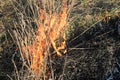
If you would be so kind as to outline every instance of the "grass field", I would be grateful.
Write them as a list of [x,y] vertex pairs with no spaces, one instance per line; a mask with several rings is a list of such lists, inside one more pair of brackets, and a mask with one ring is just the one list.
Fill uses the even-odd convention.
[[0,3],[0,80],[119,80],[120,78],[120,20],[120,0],[1,0]]

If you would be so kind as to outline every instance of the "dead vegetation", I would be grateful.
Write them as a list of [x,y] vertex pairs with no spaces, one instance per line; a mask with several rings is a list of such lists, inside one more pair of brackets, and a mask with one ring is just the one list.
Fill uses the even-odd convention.
[[[56,80],[104,80],[108,79],[110,75],[114,70],[119,63],[120,41],[120,36],[118,30],[118,25],[120,25],[120,5],[119,7],[120,1],[118,0],[105,0],[107,1],[99,0],[85,0],[81,1],[77,0],[73,5],[72,11],[70,11],[68,20],[70,21],[69,26],[69,30],[66,31],[67,36],[65,40],[66,40],[63,47],[66,49],[66,54],[61,54],[65,51],[56,49],[61,46],[60,43],[64,40],[63,36],[58,39],[58,37],[62,33],[63,28],[59,30],[59,28],[54,29],[53,32],[46,36],[45,32],[43,32],[44,36],[38,33],[43,31],[42,26],[46,27],[47,26],[55,25],[59,25],[65,26],[64,21],[66,17],[65,14],[62,16],[62,13],[65,13],[64,9],[65,9],[61,1],[56,2],[55,5],[48,4],[49,0],[47,4],[43,1],[42,5],[37,5],[41,3],[31,0],[5,0],[0,2],[0,58],[0,79],[9,80],[9,79],[20,80],[32,80],[30,79],[43,80],[49,79]],[[38,72],[42,70],[42,77],[35,77],[34,70]],[[39,60],[43,60],[45,65],[41,70],[40,62]],[[40,11],[38,7],[46,11],[40,13],[44,16],[39,16],[39,11]],[[52,43],[45,43],[49,41],[41,40],[42,37],[47,39]],[[55,54],[56,52],[60,52],[61,58]],[[39,47],[43,44],[48,44],[47,47],[43,46],[42,48]],[[42,54],[40,50],[44,48],[45,54]],[[120,79],[118,75],[118,77],[114,77],[114,80]],[[71,0],[68,0],[67,4],[71,4]],[[36,44],[37,39],[39,43],[44,42],[40,44]],[[58,23],[53,20],[58,19]],[[37,59],[32,57],[37,55]],[[57,36],[56,31],[60,32]],[[40,17],[41,23],[38,23]],[[50,22],[48,21],[52,22],[47,24],[44,22]],[[62,9],[60,14],[59,9]],[[41,54],[44,57],[40,58]],[[51,12],[48,11],[53,8]],[[36,35],[40,35],[37,38]],[[35,55],[35,52],[39,54]],[[29,56],[29,53],[33,53]],[[27,58],[23,58],[27,55]],[[41,28],[37,27],[40,25]],[[49,28],[50,32],[52,30]],[[63,17],[60,18],[57,16]],[[30,60],[34,60],[30,62]],[[24,55],[22,54],[27,53]],[[49,36],[52,35],[52,37]],[[37,45],[37,47],[34,46]],[[43,18],[43,23],[42,21]],[[36,73],[39,74],[41,73]]]

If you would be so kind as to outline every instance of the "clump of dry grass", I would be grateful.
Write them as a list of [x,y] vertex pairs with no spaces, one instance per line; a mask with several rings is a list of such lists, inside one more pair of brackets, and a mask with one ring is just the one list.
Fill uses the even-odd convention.
[[[51,0],[53,1],[47,0],[43,0],[45,1],[40,0],[34,1],[30,0],[20,1],[18,0],[18,1],[14,3],[18,6],[13,8],[16,10],[17,22],[13,24],[15,26],[13,31],[12,34],[13,35],[14,35],[16,42],[17,43],[19,48],[18,49],[20,50],[21,58],[23,61],[23,67],[26,67],[29,72],[27,74],[30,76],[34,76],[33,79],[41,79],[39,78],[47,79],[45,78],[50,76],[45,76],[50,73],[46,72],[47,68],[47,59],[49,55],[51,55],[49,50],[52,46],[53,48],[57,54],[57,55],[62,56],[60,52],[58,52],[62,49],[65,49],[66,43],[66,38],[61,36],[65,36],[65,32],[63,32],[67,29],[69,22],[68,18],[69,16],[70,9],[72,8],[73,3],[74,2],[65,0],[66,1],[59,1]],[[16,73],[18,77],[16,78],[20,79],[20,76],[16,66]],[[35,27],[36,24],[36,29]],[[61,37],[61,41],[60,39]],[[19,11],[20,10],[22,11]],[[15,64],[14,65],[15,67]]]

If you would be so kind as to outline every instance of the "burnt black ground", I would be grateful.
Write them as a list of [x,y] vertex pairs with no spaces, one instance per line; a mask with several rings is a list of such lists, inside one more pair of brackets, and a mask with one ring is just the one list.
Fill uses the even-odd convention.
[[[78,27],[75,33],[74,33],[75,35],[71,37],[68,41],[67,45],[68,51],[65,55],[59,58],[60,57],[55,57],[53,60],[54,63],[52,63],[53,70],[56,78],[56,80],[104,80],[108,79],[111,74],[114,70],[119,62],[120,58],[120,35],[118,35],[117,27],[120,20],[120,18],[116,17],[111,19],[107,22],[104,22],[102,21],[98,23],[92,27],[90,29],[80,36],[78,35],[80,35],[83,32],[78,29]],[[114,77],[118,76],[119,77],[112,79],[114,80],[118,80],[120,79],[119,74],[114,74]],[[77,38],[76,37],[76,36],[79,36],[79,37]],[[77,39],[74,40],[73,39],[75,38]],[[72,39],[73,41],[71,41]]]

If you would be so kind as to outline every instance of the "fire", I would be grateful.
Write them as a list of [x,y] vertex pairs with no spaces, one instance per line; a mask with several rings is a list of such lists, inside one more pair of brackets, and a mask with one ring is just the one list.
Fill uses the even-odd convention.
[[[60,10],[62,10],[61,13],[57,14],[59,13],[54,12],[51,14],[47,13],[44,9],[40,9],[40,14],[39,19],[40,21],[39,26],[37,32],[36,39],[34,40],[36,40],[33,44],[33,45],[28,46],[23,49],[23,53],[25,53],[25,50],[27,50],[29,54],[26,55],[26,53],[24,56],[28,61],[30,65],[30,67],[33,73],[39,75],[37,74],[41,75],[42,74],[42,70],[45,70],[46,66],[44,63],[45,59],[45,56],[46,58],[48,52],[47,51],[49,47],[53,47],[56,52],[58,56],[62,56],[60,52],[59,51],[59,50],[64,49],[65,49],[66,45],[65,46],[66,42],[66,39],[64,34],[63,34],[66,28],[67,20],[67,4],[64,4],[63,8]],[[61,37],[61,33],[64,37],[63,38],[64,40],[60,45],[59,44],[58,46],[56,41]]]

